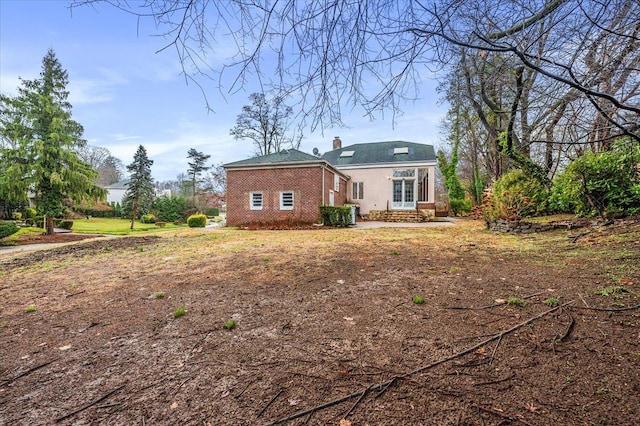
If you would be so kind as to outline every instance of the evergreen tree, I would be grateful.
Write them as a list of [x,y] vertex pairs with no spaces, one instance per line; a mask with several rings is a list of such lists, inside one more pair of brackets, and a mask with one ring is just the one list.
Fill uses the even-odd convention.
[[197,188],[199,180],[201,173],[210,169],[210,167],[205,166],[205,162],[210,158],[210,155],[206,155],[202,152],[200,152],[193,148],[188,150],[188,157],[191,161],[188,162],[189,168],[187,171],[191,179],[193,197],[195,198],[197,194]]
[[133,229],[135,220],[138,216],[139,212],[143,213],[147,213],[153,203],[155,195],[155,189],[151,173],[151,166],[154,162],[148,158],[146,150],[141,144],[134,156],[133,162],[126,167],[130,174],[130,179],[123,200],[123,206],[131,215],[131,224],[130,229]]
[[71,118],[72,107],[68,100],[69,93],[66,88],[69,76],[56,57],[54,51],[50,49],[43,59],[40,79],[22,80],[16,97],[0,95],[0,134],[5,143],[0,155],[2,166],[0,181],[0,197],[11,202],[26,201],[28,192],[34,192],[37,211],[47,217],[45,228],[48,234],[53,233],[53,218],[62,214],[64,208],[63,201],[68,198],[78,202],[104,195],[104,191],[95,185],[96,172],[77,156],[77,149],[85,145],[86,141],[82,139],[83,127]]

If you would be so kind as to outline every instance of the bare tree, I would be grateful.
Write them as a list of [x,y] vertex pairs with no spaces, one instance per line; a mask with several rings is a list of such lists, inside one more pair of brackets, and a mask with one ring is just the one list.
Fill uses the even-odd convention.
[[279,97],[268,99],[263,93],[254,93],[250,95],[251,104],[243,106],[242,111],[237,117],[236,126],[230,130],[230,134],[236,139],[249,139],[253,144],[256,150],[256,155],[261,156],[280,151],[284,147],[298,149],[302,138],[302,133],[292,135],[288,134],[291,124],[292,108],[284,104],[283,99]]
[[[257,81],[278,93],[297,93],[302,114],[312,118],[311,126],[341,124],[341,109],[346,105],[360,105],[369,114],[389,109],[396,112],[404,101],[419,96],[419,89],[426,72],[457,62],[461,48],[478,53],[492,52],[523,67],[523,73],[535,72],[538,78],[556,82],[575,91],[598,115],[596,128],[579,140],[606,148],[607,141],[625,134],[640,142],[640,114],[638,66],[640,59],[640,3],[634,0],[437,0],[431,1],[359,0],[298,2],[294,0],[266,1],[148,0],[142,5],[120,0],[77,0],[74,6],[106,2],[130,13],[154,19],[160,31],[169,41],[165,48],[174,47],[189,78],[216,74],[221,87],[233,93],[249,81]],[[235,54],[228,62],[215,66],[206,60],[206,52],[233,43]],[[539,44],[541,28],[544,35],[543,49]],[[527,96],[524,84],[521,101]]]

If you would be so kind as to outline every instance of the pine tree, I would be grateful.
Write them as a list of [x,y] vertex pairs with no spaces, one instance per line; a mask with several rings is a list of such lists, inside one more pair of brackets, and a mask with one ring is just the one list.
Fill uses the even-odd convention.
[[43,59],[40,78],[33,80],[22,80],[16,97],[0,96],[0,133],[2,138],[8,142],[0,155],[3,164],[0,182],[0,196],[11,201],[26,200],[28,192],[34,192],[37,211],[46,217],[46,231],[49,235],[54,232],[53,219],[64,212],[63,200],[68,199],[78,202],[104,195],[104,191],[94,184],[96,174],[89,165],[78,157],[76,150],[85,145],[82,126],[72,119],[71,112],[72,107],[68,100],[69,93],[66,88],[68,81],[68,75],[56,57],[54,51],[50,49]]
[[131,222],[130,229],[133,229],[135,220],[140,212],[146,213],[153,202],[155,195],[155,189],[151,173],[151,166],[154,162],[148,158],[146,150],[141,144],[135,153],[133,162],[126,167],[130,174],[130,179],[123,200],[123,208],[130,212]]
[[191,179],[192,187],[192,193],[195,200],[197,193],[197,186],[199,181],[199,177],[201,173],[210,169],[210,167],[205,166],[206,161],[210,158],[210,155],[206,155],[202,152],[200,152],[193,148],[188,150],[188,158],[192,160],[188,162],[189,168],[187,171]]

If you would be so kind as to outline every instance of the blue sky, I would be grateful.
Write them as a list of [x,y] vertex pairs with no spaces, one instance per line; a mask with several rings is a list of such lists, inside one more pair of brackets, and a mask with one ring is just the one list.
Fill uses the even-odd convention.
[[[143,145],[154,162],[152,173],[155,180],[172,180],[187,169],[187,150],[194,148],[212,156],[210,160],[214,164],[236,161],[252,156],[254,151],[250,141],[236,141],[229,134],[243,105],[248,103],[248,97],[256,88],[222,96],[214,86],[205,87],[208,100],[215,112],[208,112],[203,94],[195,84],[186,82],[174,51],[170,49],[155,53],[167,44],[151,21],[142,20],[139,26],[135,17],[108,6],[75,8],[71,13],[68,0],[0,0],[0,93],[15,94],[20,78],[33,79],[39,76],[42,59],[48,49],[53,47],[59,61],[69,74],[69,89],[74,119],[84,126],[86,138],[89,144],[107,148],[126,165],[131,162],[138,145]],[[315,146],[322,152],[329,150],[334,136],[340,136],[344,144],[390,140],[404,140],[441,146],[440,124],[447,107],[437,104],[436,81],[426,80],[422,85],[419,101],[402,106],[405,113],[393,122],[388,118],[372,121],[357,109],[342,118],[348,128],[317,129],[313,134],[307,129],[300,149],[310,153]]]

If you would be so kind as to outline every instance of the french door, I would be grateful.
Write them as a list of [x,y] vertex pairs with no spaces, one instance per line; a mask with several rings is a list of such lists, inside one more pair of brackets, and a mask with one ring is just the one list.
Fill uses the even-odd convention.
[[415,180],[401,179],[403,180],[393,180],[393,209],[413,209],[416,207],[415,196]]

